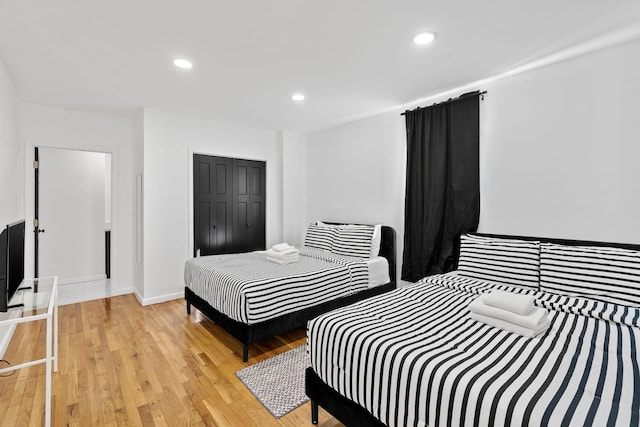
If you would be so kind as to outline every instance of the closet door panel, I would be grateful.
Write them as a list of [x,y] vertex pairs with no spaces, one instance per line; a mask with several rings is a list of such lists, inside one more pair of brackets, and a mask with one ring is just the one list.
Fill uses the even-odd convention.
[[248,226],[247,203],[242,201],[234,203],[234,252],[246,252],[252,250],[250,243],[249,245],[250,235],[250,227]]
[[263,182],[264,168],[259,164],[252,166],[250,175],[251,181],[251,196],[262,196],[264,189]]
[[212,247],[209,254],[233,253],[233,166],[232,159],[217,157],[213,157],[215,175],[215,183],[211,183],[211,187],[216,189],[214,196],[214,201],[216,205],[213,227],[211,231],[214,235]]
[[266,226],[265,222],[266,202],[265,189],[266,185],[265,181],[266,169],[264,162],[255,161],[251,163],[249,171],[250,175],[249,201],[250,205],[250,216],[249,223],[251,224],[252,230],[250,237],[250,245],[254,248],[265,248],[266,244]]
[[197,165],[198,177],[198,183],[199,185],[198,190],[198,194],[203,197],[207,197],[211,196],[211,190],[210,184],[212,180],[212,176],[211,163],[205,160],[200,160]]
[[233,159],[234,196],[234,250],[237,252],[246,252],[254,249],[251,244],[251,239],[250,235],[251,231],[248,205],[249,199],[249,181],[248,177],[249,167],[249,161],[240,159]]
[[230,202],[224,201],[218,201],[215,205],[215,223],[212,228],[211,232],[213,237],[210,254],[230,253],[233,252],[232,237],[232,230],[229,224],[231,223],[232,219],[229,214],[232,207]]
[[266,244],[265,227],[265,208],[264,203],[260,202],[251,202],[251,213],[252,233],[250,237],[251,242],[251,246],[257,248],[265,248]]
[[195,248],[208,248],[211,243],[210,239],[211,237],[208,231],[212,224],[211,202],[198,202],[197,207],[198,211],[195,217],[197,222],[194,222],[195,234],[194,244]]
[[234,193],[240,196],[245,196],[249,194],[248,185],[248,168],[245,161],[234,159],[234,178],[236,179],[236,183]]
[[194,156],[193,170],[194,176],[194,257],[199,249],[206,250],[210,247],[211,241],[210,230],[213,224],[213,196],[210,185],[211,180],[212,166],[211,162],[207,159]]
[[193,163],[194,175],[194,231],[194,257],[200,249],[200,255],[208,255],[233,252],[232,239],[233,234],[232,221],[232,212],[233,206],[232,201],[232,159],[200,155],[195,154]]
[[229,167],[226,163],[217,163],[215,169],[215,176],[214,183],[216,190],[216,195],[221,196],[226,195],[233,191],[231,184],[228,179],[228,175],[231,175],[231,171]]

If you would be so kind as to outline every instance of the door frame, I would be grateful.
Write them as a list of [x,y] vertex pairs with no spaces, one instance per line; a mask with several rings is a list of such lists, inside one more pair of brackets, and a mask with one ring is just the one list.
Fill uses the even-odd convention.
[[[194,201],[193,192],[193,158],[194,154],[219,157],[244,159],[247,160],[261,161],[265,163],[265,191],[269,194],[267,187],[268,170],[271,162],[266,157],[254,156],[248,156],[244,153],[235,153],[214,151],[210,151],[206,149],[195,149],[189,146],[188,152],[188,237],[186,259],[192,259],[194,244],[194,214],[193,205]],[[270,203],[268,195],[265,201],[265,241],[269,242],[270,233],[269,228],[269,211]]]
[[[118,277],[118,265],[117,258],[113,252],[114,248],[118,247],[119,238],[118,234],[119,226],[117,215],[113,213],[117,212],[118,189],[115,184],[118,180],[117,174],[118,166],[118,153],[107,147],[96,147],[68,146],[42,141],[31,140],[24,143],[25,153],[24,159],[25,163],[24,192],[24,210],[26,223],[31,226],[30,229],[33,233],[35,202],[35,176],[33,167],[35,148],[56,149],[111,154],[111,247],[112,251],[110,259],[110,271],[112,280]],[[35,253],[34,238],[25,238],[25,277],[34,277]]]

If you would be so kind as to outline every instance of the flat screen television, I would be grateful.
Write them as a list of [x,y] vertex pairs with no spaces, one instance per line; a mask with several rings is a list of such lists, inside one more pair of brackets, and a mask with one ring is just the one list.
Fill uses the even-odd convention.
[[9,306],[9,301],[16,291],[24,279],[24,260],[25,238],[25,221],[23,220],[7,225],[0,234],[0,312],[8,311]]

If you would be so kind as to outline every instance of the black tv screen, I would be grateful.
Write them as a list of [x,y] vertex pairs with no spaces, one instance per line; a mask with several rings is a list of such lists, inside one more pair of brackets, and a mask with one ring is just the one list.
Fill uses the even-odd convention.
[[8,279],[7,275],[8,267],[8,231],[9,227],[7,226],[0,234],[0,312],[7,311],[8,299]]
[[0,311],[7,311],[9,301],[16,291],[24,279],[24,258],[25,236],[25,220],[7,225],[0,235]]

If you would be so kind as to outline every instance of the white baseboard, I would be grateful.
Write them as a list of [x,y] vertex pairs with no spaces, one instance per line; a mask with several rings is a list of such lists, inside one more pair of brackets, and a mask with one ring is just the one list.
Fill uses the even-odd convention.
[[135,296],[137,300],[140,305],[144,305],[143,302],[144,300],[137,290],[137,288],[134,292]]
[[141,305],[144,306],[161,303],[173,300],[180,299],[184,298],[184,291],[168,294],[150,298],[142,298],[136,291],[136,297]]
[[106,298],[134,293],[134,288],[132,287],[114,289],[99,282],[95,282],[95,284],[82,282],[81,284],[69,284],[66,286],[60,287],[58,291],[58,302],[60,306],[65,305]]
[[59,286],[60,286],[77,283],[97,281],[106,280],[106,274],[100,274],[102,275],[97,275],[82,277],[74,278],[59,280],[58,282]]
[[118,296],[131,294],[135,293],[135,288],[131,287],[129,288],[119,289],[113,292],[111,296]]

